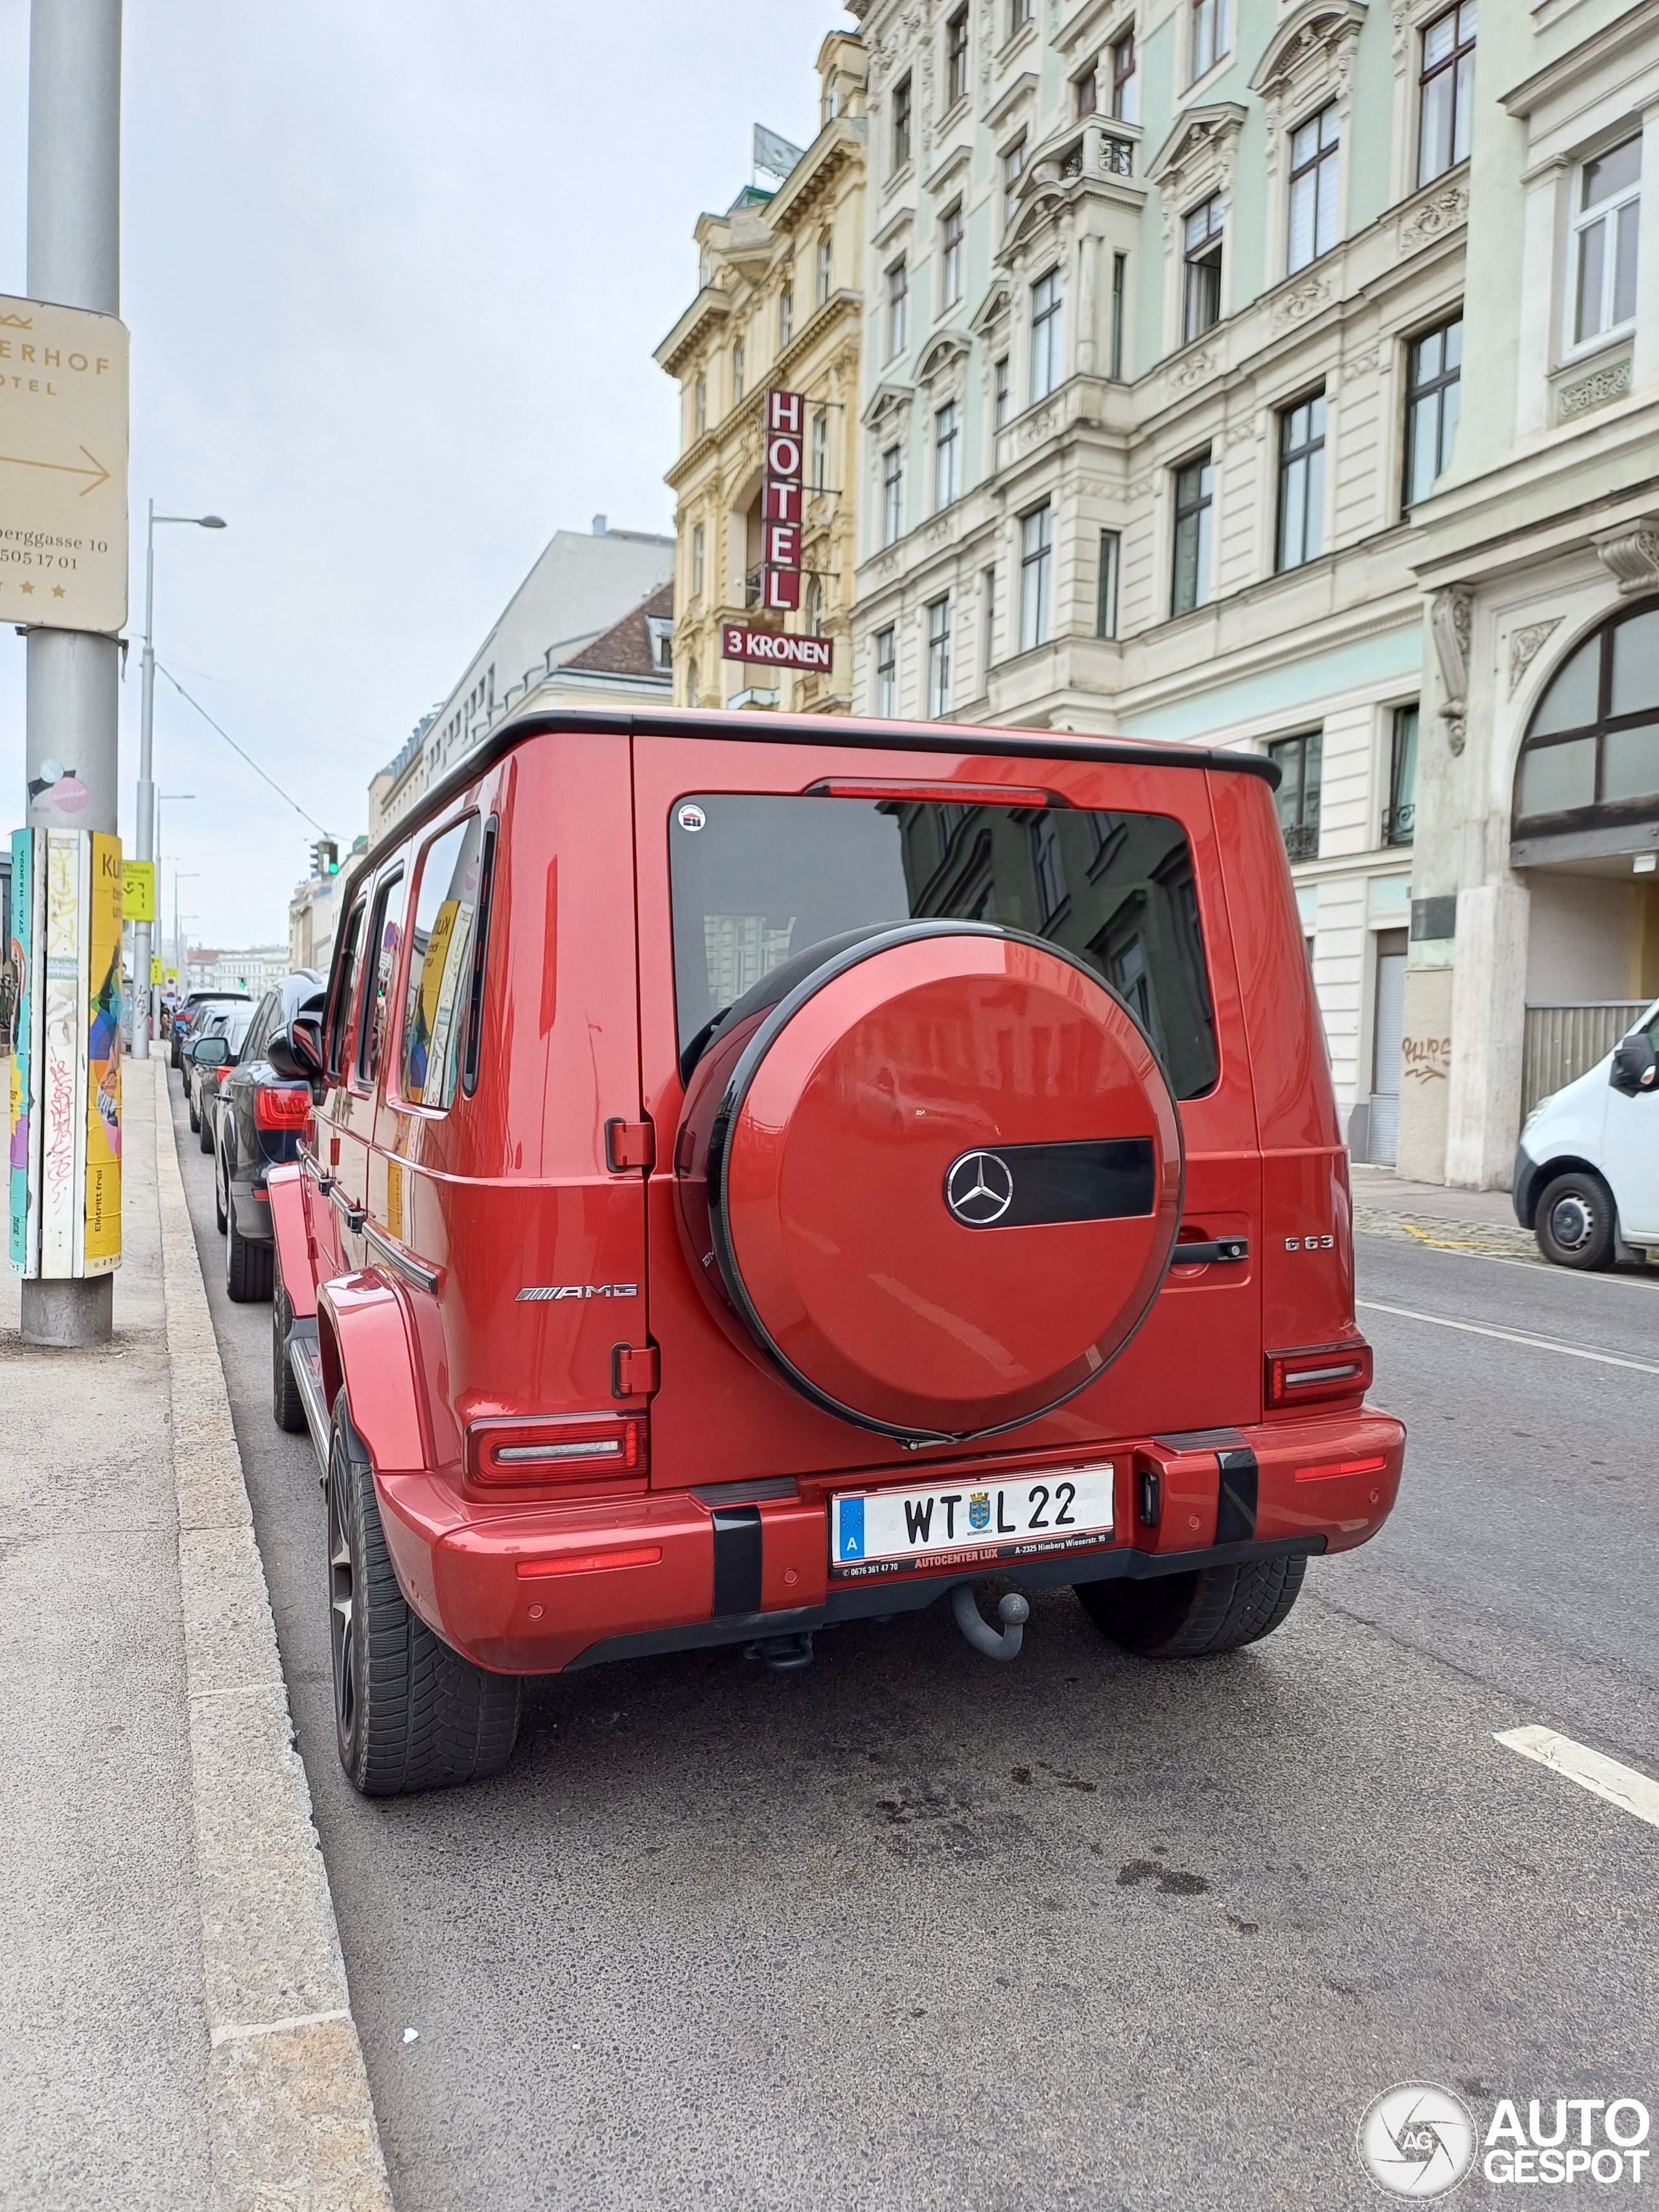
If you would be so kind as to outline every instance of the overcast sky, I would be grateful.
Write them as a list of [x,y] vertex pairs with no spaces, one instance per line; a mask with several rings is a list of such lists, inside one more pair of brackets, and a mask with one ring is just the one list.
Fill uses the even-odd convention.
[[[817,128],[812,62],[823,35],[851,21],[827,0],[633,0],[576,6],[568,0],[126,0],[123,315],[132,333],[132,660],[122,696],[122,835],[133,834],[144,509],[223,514],[228,531],[158,530],[157,657],[308,811],[347,841],[366,826],[366,783],[453,682],[550,534],[606,513],[614,526],[668,530],[672,506],[661,474],[675,456],[673,388],[650,355],[694,293],[696,215],[725,206],[750,176],[750,125],[758,119],[804,144]],[[174,865],[192,941],[230,946],[286,939],[287,901],[316,831],[259,781],[164,683],[157,683],[156,776],[162,792],[197,794],[163,811],[163,896],[170,909]],[[0,292],[24,293],[27,0],[0,0]],[[23,643],[0,632],[0,829],[23,818]]]

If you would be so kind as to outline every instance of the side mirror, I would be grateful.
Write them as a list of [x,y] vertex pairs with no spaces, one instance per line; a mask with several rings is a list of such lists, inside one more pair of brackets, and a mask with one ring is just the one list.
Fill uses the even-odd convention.
[[185,1048],[188,1056],[196,1066],[205,1067],[222,1067],[229,1064],[231,1054],[228,1042],[222,1035],[202,1038]]
[[324,1073],[321,1024],[319,1016],[301,1014],[295,1016],[287,1030],[276,1032],[268,1042],[264,1054],[276,1073],[285,1079],[321,1082]]
[[1638,1030],[1623,1039],[1613,1052],[1609,1079],[1611,1086],[1626,1096],[1634,1097],[1659,1089],[1659,1066],[1653,1042],[1644,1030]]

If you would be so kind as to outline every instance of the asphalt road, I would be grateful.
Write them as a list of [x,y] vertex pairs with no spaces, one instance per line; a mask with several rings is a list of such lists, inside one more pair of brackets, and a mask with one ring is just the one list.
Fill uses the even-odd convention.
[[[535,1686],[520,1754],[501,1781],[465,1792],[368,1804],[345,1786],[334,1753],[324,1596],[322,1503],[311,1447],[270,1420],[270,1310],[228,1304],[207,1162],[186,1135],[185,1175],[398,2212],[655,2206],[1017,2208],[1376,2207],[1354,2154],[1355,2124],[1373,2095],[1401,2079],[1445,2083],[1471,2100],[1659,2097],[1659,1832],[1494,1741],[1495,1732],[1538,1723],[1659,1776],[1653,1572],[1659,1559],[1659,1374],[1571,1356],[1556,1343],[1659,1367],[1659,1287],[1362,1239],[1362,1321],[1376,1347],[1376,1398],[1411,1425],[1407,1485],[1386,1532],[1361,1553],[1315,1565],[1287,1625],[1248,1653],[1175,1669],[1135,1661],[1100,1641],[1068,1593],[1038,1597],[1021,1661],[998,1668],[971,1652],[943,1609],[824,1636],[810,1671],[774,1676],[723,1650],[598,1670]],[[1549,2199],[1641,2194],[1584,2182]],[[1477,1335],[1378,1306],[1510,1333]],[[1462,2202],[1501,2194],[1476,2174]]]

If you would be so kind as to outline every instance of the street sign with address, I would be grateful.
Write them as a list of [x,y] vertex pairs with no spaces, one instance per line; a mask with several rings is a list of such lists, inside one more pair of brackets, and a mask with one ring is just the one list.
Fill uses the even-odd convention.
[[116,317],[0,295],[0,622],[113,635],[124,629],[127,616],[127,510],[129,336]]

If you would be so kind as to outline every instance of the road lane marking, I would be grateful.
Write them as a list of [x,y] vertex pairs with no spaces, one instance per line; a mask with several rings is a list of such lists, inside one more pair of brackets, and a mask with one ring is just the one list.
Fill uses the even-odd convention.
[[[1611,1270],[1595,1271],[1592,1276],[1577,1271],[1554,1270],[1559,1277],[1583,1281],[1593,1280],[1596,1287],[1632,1288],[1651,1297],[1659,1291],[1659,1268],[1650,1267],[1644,1272],[1616,1273]],[[1534,1271],[1552,1267],[1540,1253],[1533,1257],[1504,1255],[1493,1248],[1458,1245],[1455,1255],[1477,1257],[1494,1264],[1515,1266]],[[1387,1231],[1356,1224],[1353,1234],[1387,1243],[1400,1242]],[[1419,1245],[1416,1249],[1449,1249],[1449,1246],[1437,1244],[1427,1248]]]
[[1496,1734],[1494,1741],[1563,1776],[1653,1826],[1659,1827],[1659,1784],[1650,1777],[1542,1726],[1528,1726]]
[[222,2047],[226,2043],[295,2032],[350,2019],[348,2008],[337,2008],[308,2015],[292,2016],[265,2022],[246,2023],[217,2023],[211,2030],[210,2041],[214,2048]]
[[1357,1310],[1376,1311],[1517,1344],[1530,1348],[1546,1349],[1563,1355],[1659,1376],[1659,1364],[1572,1344],[1533,1334],[1452,1319],[1376,1301],[1356,1300]]

